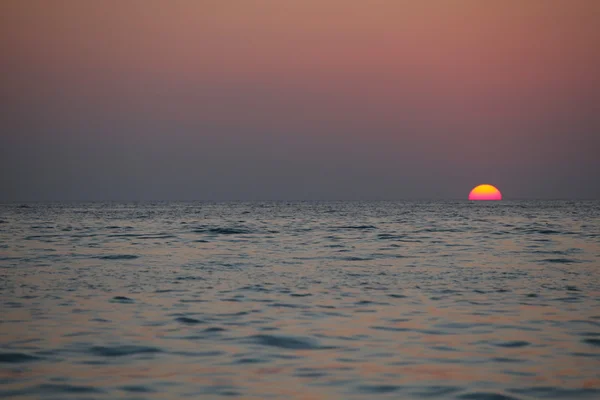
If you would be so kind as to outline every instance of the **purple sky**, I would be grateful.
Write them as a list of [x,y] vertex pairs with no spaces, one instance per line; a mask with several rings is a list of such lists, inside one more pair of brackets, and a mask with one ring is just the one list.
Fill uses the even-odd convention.
[[495,184],[506,198],[600,198],[600,0],[415,1],[385,0],[361,1],[337,0],[270,1],[176,0],[35,1],[3,0],[0,4],[0,200],[162,200],[353,199],[465,199],[473,186],[482,183]]

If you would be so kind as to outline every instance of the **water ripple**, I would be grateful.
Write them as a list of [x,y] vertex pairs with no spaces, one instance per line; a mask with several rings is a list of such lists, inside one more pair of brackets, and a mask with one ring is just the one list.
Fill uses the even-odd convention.
[[138,354],[157,353],[161,352],[161,350],[155,347],[146,346],[128,345],[119,345],[117,346],[94,346],[89,349],[89,352],[94,355],[108,357],[120,357],[134,355]]
[[600,282],[597,269],[600,256],[600,202],[564,202],[508,201],[497,204],[455,202],[432,202],[78,203],[66,204],[0,204],[0,314],[0,398],[181,398],[328,399],[398,398],[415,399],[600,399],[598,373],[600,358]]
[[309,338],[269,335],[255,335],[250,338],[254,342],[266,346],[278,347],[284,349],[307,350],[314,350],[322,348],[316,340]]

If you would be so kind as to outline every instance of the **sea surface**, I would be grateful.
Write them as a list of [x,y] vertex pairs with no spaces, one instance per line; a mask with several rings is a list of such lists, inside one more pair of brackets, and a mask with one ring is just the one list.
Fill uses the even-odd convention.
[[600,202],[549,201],[455,202],[384,202],[126,203],[0,204],[0,398],[80,399],[178,399],[183,398],[306,399],[600,399]]

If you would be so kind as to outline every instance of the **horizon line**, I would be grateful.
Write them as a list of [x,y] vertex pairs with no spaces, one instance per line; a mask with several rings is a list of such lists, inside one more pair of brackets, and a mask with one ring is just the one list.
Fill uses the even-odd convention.
[[297,203],[302,202],[402,202],[429,201],[433,202],[438,201],[459,201],[470,202],[497,203],[516,201],[599,201],[600,198],[533,198],[524,197],[520,198],[504,198],[500,200],[470,200],[467,198],[415,198],[377,199],[73,199],[51,200],[0,200],[0,204],[10,204],[51,203],[162,203],[166,202],[177,203],[195,202],[212,203],[247,203],[270,202],[293,202]]

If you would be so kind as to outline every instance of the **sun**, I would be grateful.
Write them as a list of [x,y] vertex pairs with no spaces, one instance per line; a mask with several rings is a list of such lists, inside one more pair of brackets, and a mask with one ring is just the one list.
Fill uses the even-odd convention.
[[472,189],[469,195],[468,200],[502,200],[502,194],[497,188],[492,185],[486,184],[481,184]]

